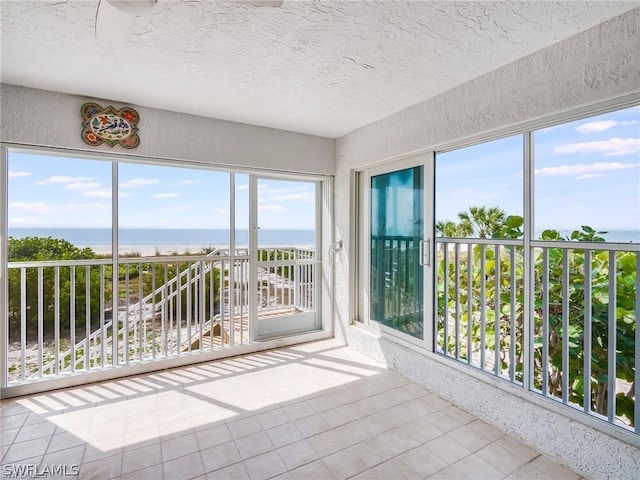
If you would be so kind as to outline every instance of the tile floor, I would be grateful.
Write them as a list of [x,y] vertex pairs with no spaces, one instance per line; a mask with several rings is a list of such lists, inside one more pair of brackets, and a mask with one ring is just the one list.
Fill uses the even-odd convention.
[[[42,472],[54,470],[53,478],[169,480],[190,479],[421,479],[579,479],[577,475],[424,389],[333,340],[329,340],[255,354],[5,401],[1,405],[1,475],[12,476],[22,464]],[[66,466],[67,470],[55,472],[56,466]]]

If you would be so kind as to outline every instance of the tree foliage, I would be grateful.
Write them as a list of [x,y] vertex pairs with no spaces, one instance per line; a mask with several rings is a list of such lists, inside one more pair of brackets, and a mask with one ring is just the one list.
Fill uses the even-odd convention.
[[[54,267],[43,267],[42,272],[42,289],[39,288],[38,268],[9,269],[8,275],[9,291],[8,309],[11,322],[10,334],[17,329],[16,323],[20,320],[23,306],[26,312],[26,335],[34,335],[38,325],[38,316],[42,313],[44,334],[51,332],[55,321],[55,306],[58,301],[60,327],[61,331],[69,331],[72,325],[69,320],[71,316],[71,310],[75,309],[75,328],[85,327],[87,319],[99,313],[100,301],[100,272],[95,268],[78,267],[60,267],[58,271],[59,279],[59,287],[56,293],[56,273]],[[98,257],[90,248],[80,249],[65,240],[48,237],[28,237],[20,239],[8,238],[8,262],[92,259]],[[23,274],[26,278],[26,286],[24,304],[21,289],[21,278]],[[89,304],[87,316],[87,282],[89,286]],[[39,298],[42,298],[42,312],[38,312]]]
[[[570,249],[550,247],[533,249],[534,294],[533,299],[533,386],[549,395],[562,398],[563,375],[568,385],[568,401],[581,406],[585,403],[586,385],[590,386],[590,396],[586,402],[593,411],[606,416],[608,407],[609,324],[614,321],[616,336],[615,369],[618,388],[616,394],[616,414],[634,426],[635,384],[635,334],[637,323],[635,300],[637,285],[636,252],[619,251],[612,255],[606,250],[593,249],[588,254],[578,246]],[[456,356],[488,369],[497,369],[493,361],[497,350],[499,360],[498,373],[502,375],[514,374],[514,381],[522,381],[524,333],[524,247],[517,246],[474,245],[471,250],[456,253],[451,244],[440,255],[437,272],[438,344],[447,354]],[[491,225],[484,220],[483,234],[495,238],[518,238],[522,236],[523,217],[509,216]],[[603,234],[587,225],[564,237],[558,230],[544,230],[541,240],[562,240],[580,242],[604,242]],[[460,215],[461,223],[468,220],[474,224],[474,233],[480,236],[479,218],[489,218],[487,209],[470,208],[468,214]],[[568,348],[568,369],[563,371],[563,341],[566,337]],[[586,379],[585,354],[591,348],[590,375]],[[588,298],[591,305],[591,323],[586,325],[585,306]],[[615,271],[615,292],[610,292],[610,272]],[[611,318],[610,303],[615,299],[615,318]],[[590,291],[585,276],[586,271],[590,272]],[[586,327],[590,325],[591,339],[590,345]],[[569,328],[564,332],[565,314]],[[512,347],[515,354],[513,362],[510,353]]]

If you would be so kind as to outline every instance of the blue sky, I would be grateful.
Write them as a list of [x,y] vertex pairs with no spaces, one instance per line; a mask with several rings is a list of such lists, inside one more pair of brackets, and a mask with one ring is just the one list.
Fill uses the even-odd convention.
[[[536,168],[536,229],[550,228],[571,229],[586,225],[605,230],[640,230],[640,106],[536,131],[535,136]],[[88,228],[109,228],[111,223],[111,162],[12,153],[9,160],[9,227]],[[119,173],[120,228],[228,228],[229,208],[229,178],[227,173],[181,168],[121,163]],[[477,205],[499,206],[509,214],[522,214],[522,135],[437,155],[436,165],[436,220],[455,220],[458,212]],[[259,223],[262,228],[287,229],[314,229],[314,183],[259,180]],[[236,222],[239,229],[248,228],[248,175],[238,173],[236,180]]]
[[[9,160],[9,228],[111,228],[111,163],[105,161],[63,158],[11,152]],[[229,173],[180,168],[121,163],[119,167],[119,220],[121,228],[190,228],[194,229],[229,228]],[[272,229],[314,229],[315,184],[311,182],[296,182],[259,179],[258,214],[260,227]],[[248,174],[236,174],[236,228],[243,229],[248,228]]]
[[[534,133],[535,165],[535,230],[550,228],[565,230],[587,225],[607,231],[620,230],[640,231],[640,106],[539,130]],[[523,207],[522,167],[523,137],[519,135],[438,155],[436,162],[436,220],[456,220],[458,212],[465,210],[470,206],[498,206],[510,214],[522,215]]]

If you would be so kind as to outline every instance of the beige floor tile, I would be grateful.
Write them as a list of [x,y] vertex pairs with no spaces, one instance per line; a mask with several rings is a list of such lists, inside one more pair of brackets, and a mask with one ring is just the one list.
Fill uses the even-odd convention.
[[377,474],[374,469],[370,469],[355,476],[350,479],[351,480],[389,480],[387,479],[383,479],[377,475]]
[[328,480],[333,478],[331,472],[321,459],[293,470],[288,472],[281,479],[300,480]]
[[231,441],[232,438],[227,426],[225,424],[217,426],[208,429],[197,431],[196,434],[199,446],[201,450],[225,443]]
[[512,453],[527,461],[529,461],[533,459],[539,455],[539,453],[524,444],[513,438],[506,436],[496,442],[496,444],[502,447]]
[[336,401],[331,395],[327,394],[323,394],[307,400],[307,402],[317,414],[336,407],[339,405]]
[[90,444],[87,444],[85,450],[83,458],[81,463],[89,463],[94,461],[99,460],[112,456],[120,454],[123,452],[123,448],[116,448],[112,450],[102,450]]
[[121,475],[122,469],[122,453],[117,454],[97,460],[88,463],[84,463],[80,466],[79,479],[89,479],[94,480],[103,479],[105,480],[118,477]]
[[22,427],[29,415],[29,412],[25,412],[21,413],[17,413],[13,415],[9,415],[0,417],[0,430],[4,431],[5,430],[13,429]]
[[245,468],[243,463],[238,463],[207,474],[207,480],[249,480],[249,475]]
[[310,437],[329,430],[331,428],[327,422],[318,414],[300,419],[294,422],[295,425],[304,437]]
[[535,480],[533,479],[548,480],[550,477],[550,475],[539,470],[529,463],[524,465],[516,470],[506,477],[506,480]]
[[271,451],[244,461],[244,465],[251,479],[256,480],[268,479],[274,477],[287,471],[287,467],[283,462],[276,451]]
[[234,441],[242,459],[248,459],[266,452],[273,450],[274,446],[266,433],[262,431],[236,440]]
[[474,477],[469,477],[464,473],[458,470],[454,466],[450,466],[428,477],[427,476],[428,480],[474,480]]
[[136,471],[130,473],[122,476],[119,480],[159,480],[163,478],[163,464],[157,464],[152,466]]
[[160,443],[161,436],[159,432],[159,428],[157,426],[141,430],[137,430],[125,433],[124,438],[124,450],[126,451],[133,450],[147,446]]
[[479,433],[483,436],[491,440],[491,441],[495,441],[505,436],[505,433],[498,429],[480,420],[476,420],[466,425],[469,428]]
[[11,428],[13,429],[9,429],[1,431],[0,432],[0,445],[4,446],[8,445],[12,443],[16,437],[20,429],[21,428]]
[[531,465],[537,469],[558,480],[577,480],[579,476],[544,455],[541,455],[531,462]]
[[143,469],[151,467],[162,463],[163,460],[160,443],[123,453],[123,458],[122,473],[123,475]]
[[428,447],[421,446],[408,452],[401,456],[405,463],[410,466],[412,470],[418,474],[421,478],[425,478],[436,473],[441,470],[449,466],[449,464],[441,458],[433,453]]
[[42,462],[48,465],[74,465],[78,466],[81,464],[85,448],[85,445],[81,445],[69,448],[52,453],[49,453],[44,456]]
[[446,434],[446,436],[451,438],[472,452],[479,450],[494,442],[489,437],[471,428],[470,425],[465,425]]
[[45,437],[49,437],[53,435],[56,429],[56,425],[52,423],[46,422],[42,422],[35,424],[27,425],[23,425],[18,434],[14,440],[14,442],[22,442],[39,438]]
[[[357,451],[352,447],[335,453],[331,455],[324,457],[323,461],[332,473],[332,478],[343,479],[349,478],[369,469],[371,465],[367,463],[367,458],[363,455],[359,455]],[[363,449],[360,453],[365,453]]]
[[525,459],[504,448],[498,441],[476,452],[476,455],[491,465],[498,470],[504,475],[508,475],[522,466],[527,463],[530,459]]
[[298,402],[288,405],[282,407],[290,419],[295,422],[297,420],[316,414],[315,410],[305,401],[301,401],[303,402]]
[[469,455],[472,453],[471,451],[450,437],[443,436],[426,443],[424,446],[434,454],[441,458],[450,465]]
[[16,400],[4,401],[0,410],[2,463],[81,462],[80,478],[106,479],[121,476],[127,480],[239,479],[262,478],[334,480],[339,478],[395,480],[427,477],[449,479],[509,478],[514,479],[537,478],[578,480],[578,476],[514,439],[410,381],[332,340],[151,374],[32,397],[34,409],[27,408]]
[[457,471],[461,472],[462,475],[467,478],[472,478],[480,480],[499,480],[505,477],[504,473],[497,469],[495,465],[486,461],[477,453],[466,457],[453,465]]
[[261,425],[255,416],[251,416],[246,418],[238,420],[231,421],[227,423],[227,426],[231,435],[233,439],[237,439],[246,436],[259,432],[263,430]]
[[199,452],[189,454],[162,464],[165,479],[188,480],[204,474],[205,470],[201,456]]
[[85,444],[84,440],[73,434],[68,432],[64,432],[62,433],[56,434],[52,437],[47,450],[47,454],[52,453]]
[[294,423],[289,423],[270,429],[266,432],[275,448],[278,448],[282,446],[296,442],[304,438],[301,432],[297,428]]
[[206,449],[201,451],[202,459],[204,464],[205,470],[207,473],[215,471],[241,461],[241,458],[235,443],[232,441]]
[[423,477],[417,473],[401,458],[395,458],[372,469],[372,472],[382,479],[407,480],[421,480]]
[[304,439],[280,448],[277,451],[283,461],[289,470],[297,468],[305,464],[313,462],[319,458],[317,454],[308,441]]
[[51,437],[44,437],[17,443],[16,442],[12,443],[9,449],[6,453],[2,461],[5,463],[13,463],[21,460],[38,456],[43,456],[46,451]]
[[289,417],[286,413],[284,409],[280,408],[276,408],[256,415],[256,417],[260,423],[263,429],[267,430],[274,427],[282,425],[291,421]]
[[199,448],[196,436],[193,432],[189,434],[185,435],[165,441],[161,441],[162,460],[165,462],[199,451]]

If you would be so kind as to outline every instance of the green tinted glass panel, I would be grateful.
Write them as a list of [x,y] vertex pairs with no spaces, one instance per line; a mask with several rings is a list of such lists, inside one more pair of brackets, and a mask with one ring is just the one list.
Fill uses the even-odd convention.
[[384,325],[418,338],[423,338],[423,268],[420,262],[420,243],[423,238],[423,202],[424,198],[423,177],[423,166],[412,168],[371,177],[371,270],[370,275],[371,281],[370,310],[372,319]]

